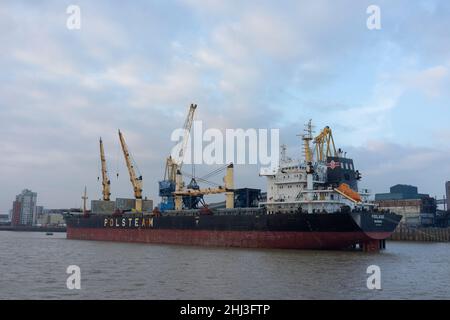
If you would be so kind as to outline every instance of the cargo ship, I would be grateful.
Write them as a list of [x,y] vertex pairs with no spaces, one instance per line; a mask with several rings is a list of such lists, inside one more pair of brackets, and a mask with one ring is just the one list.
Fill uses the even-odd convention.
[[[66,215],[67,239],[133,242],[164,244],[257,248],[302,249],[324,249],[328,250],[359,249],[368,252],[375,252],[385,248],[385,239],[389,237],[396,228],[402,217],[394,213],[377,209],[366,192],[358,191],[358,182],[361,178],[360,172],[355,169],[353,161],[340,149],[336,150],[330,127],[325,127],[318,136],[313,138],[311,120],[306,126],[302,135],[303,147],[303,155],[297,161],[287,157],[285,145],[281,147],[279,163],[275,168],[261,171],[260,176],[267,178],[267,196],[253,207],[235,207],[234,203],[232,178],[233,172],[233,164],[228,165],[225,186],[218,189],[226,193],[226,208],[212,209],[205,205],[200,208],[186,207],[187,200],[191,200],[200,193],[199,187],[183,191],[179,169],[174,175],[173,182],[174,188],[164,194],[176,205],[168,209],[166,196],[166,210],[156,207],[152,210],[142,210],[142,200],[136,197],[136,206],[139,210],[117,211],[113,213],[93,211],[86,215]],[[173,184],[160,182],[160,186]],[[130,178],[139,179],[131,173]],[[126,158],[128,150],[124,150]]]

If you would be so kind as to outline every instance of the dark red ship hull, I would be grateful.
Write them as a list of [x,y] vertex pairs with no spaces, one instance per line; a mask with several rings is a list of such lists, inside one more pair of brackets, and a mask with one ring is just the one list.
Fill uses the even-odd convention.
[[110,241],[186,245],[233,247],[260,248],[307,249],[337,249],[346,248],[358,243],[367,243],[377,239],[384,239],[390,236],[390,232],[367,233],[361,232],[290,232],[256,231],[224,231],[194,230],[169,230],[133,229],[109,229],[87,228],[68,228],[67,233],[67,239]]
[[106,216],[96,215],[88,217],[67,217],[67,239],[133,242],[163,244],[259,248],[308,249],[343,249],[358,245],[367,251],[376,251],[384,246],[384,241],[394,230],[402,217],[391,213],[365,212],[325,214],[262,214],[258,212],[254,214],[236,213],[225,215],[189,215],[179,214],[156,217],[132,214],[127,214],[119,216]]

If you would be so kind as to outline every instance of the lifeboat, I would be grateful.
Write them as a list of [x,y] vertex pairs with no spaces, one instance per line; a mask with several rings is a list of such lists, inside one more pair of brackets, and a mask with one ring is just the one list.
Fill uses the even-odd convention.
[[334,190],[343,196],[352,201],[356,203],[360,203],[362,201],[361,198],[360,194],[349,187],[349,185],[345,183],[341,183],[338,188],[335,188]]

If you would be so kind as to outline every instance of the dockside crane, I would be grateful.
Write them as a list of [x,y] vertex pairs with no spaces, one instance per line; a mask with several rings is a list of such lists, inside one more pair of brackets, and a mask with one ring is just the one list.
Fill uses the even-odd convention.
[[127,146],[124,139],[123,135],[119,129],[118,131],[119,137],[122,149],[128,170],[131,183],[134,191],[135,201],[135,211],[142,212],[142,193],[143,182],[141,174],[139,177],[136,174],[132,159]]
[[111,196],[110,189],[110,180],[108,176],[106,161],[103,144],[101,137],[100,138],[99,142],[100,146],[100,157],[101,161],[102,179],[102,188],[103,200],[106,201],[110,201],[110,194]]

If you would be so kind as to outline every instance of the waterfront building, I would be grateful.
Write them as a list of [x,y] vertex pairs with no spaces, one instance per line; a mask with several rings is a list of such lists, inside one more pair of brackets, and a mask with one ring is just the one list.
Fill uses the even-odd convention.
[[16,200],[13,202],[12,217],[12,226],[23,225],[28,225],[30,226],[34,224],[36,220],[36,209],[37,193],[32,191],[28,189],[24,189],[22,193],[16,196]]
[[402,215],[403,217],[401,222],[410,225],[434,225],[435,220],[437,204],[436,206],[436,200],[427,194],[418,193],[418,188],[415,186],[399,184],[391,187],[389,193],[380,193],[375,195],[375,202],[380,209],[386,209]]
[[10,222],[9,214],[0,214],[0,224],[6,224]]
[[39,226],[61,226],[65,225],[65,221],[64,218],[63,213],[58,210],[59,209],[53,209],[51,210],[43,210],[43,212],[37,216],[36,225]]
[[33,225],[38,225],[40,220],[44,213],[44,207],[42,206],[36,206],[36,210],[35,215],[33,221]]

